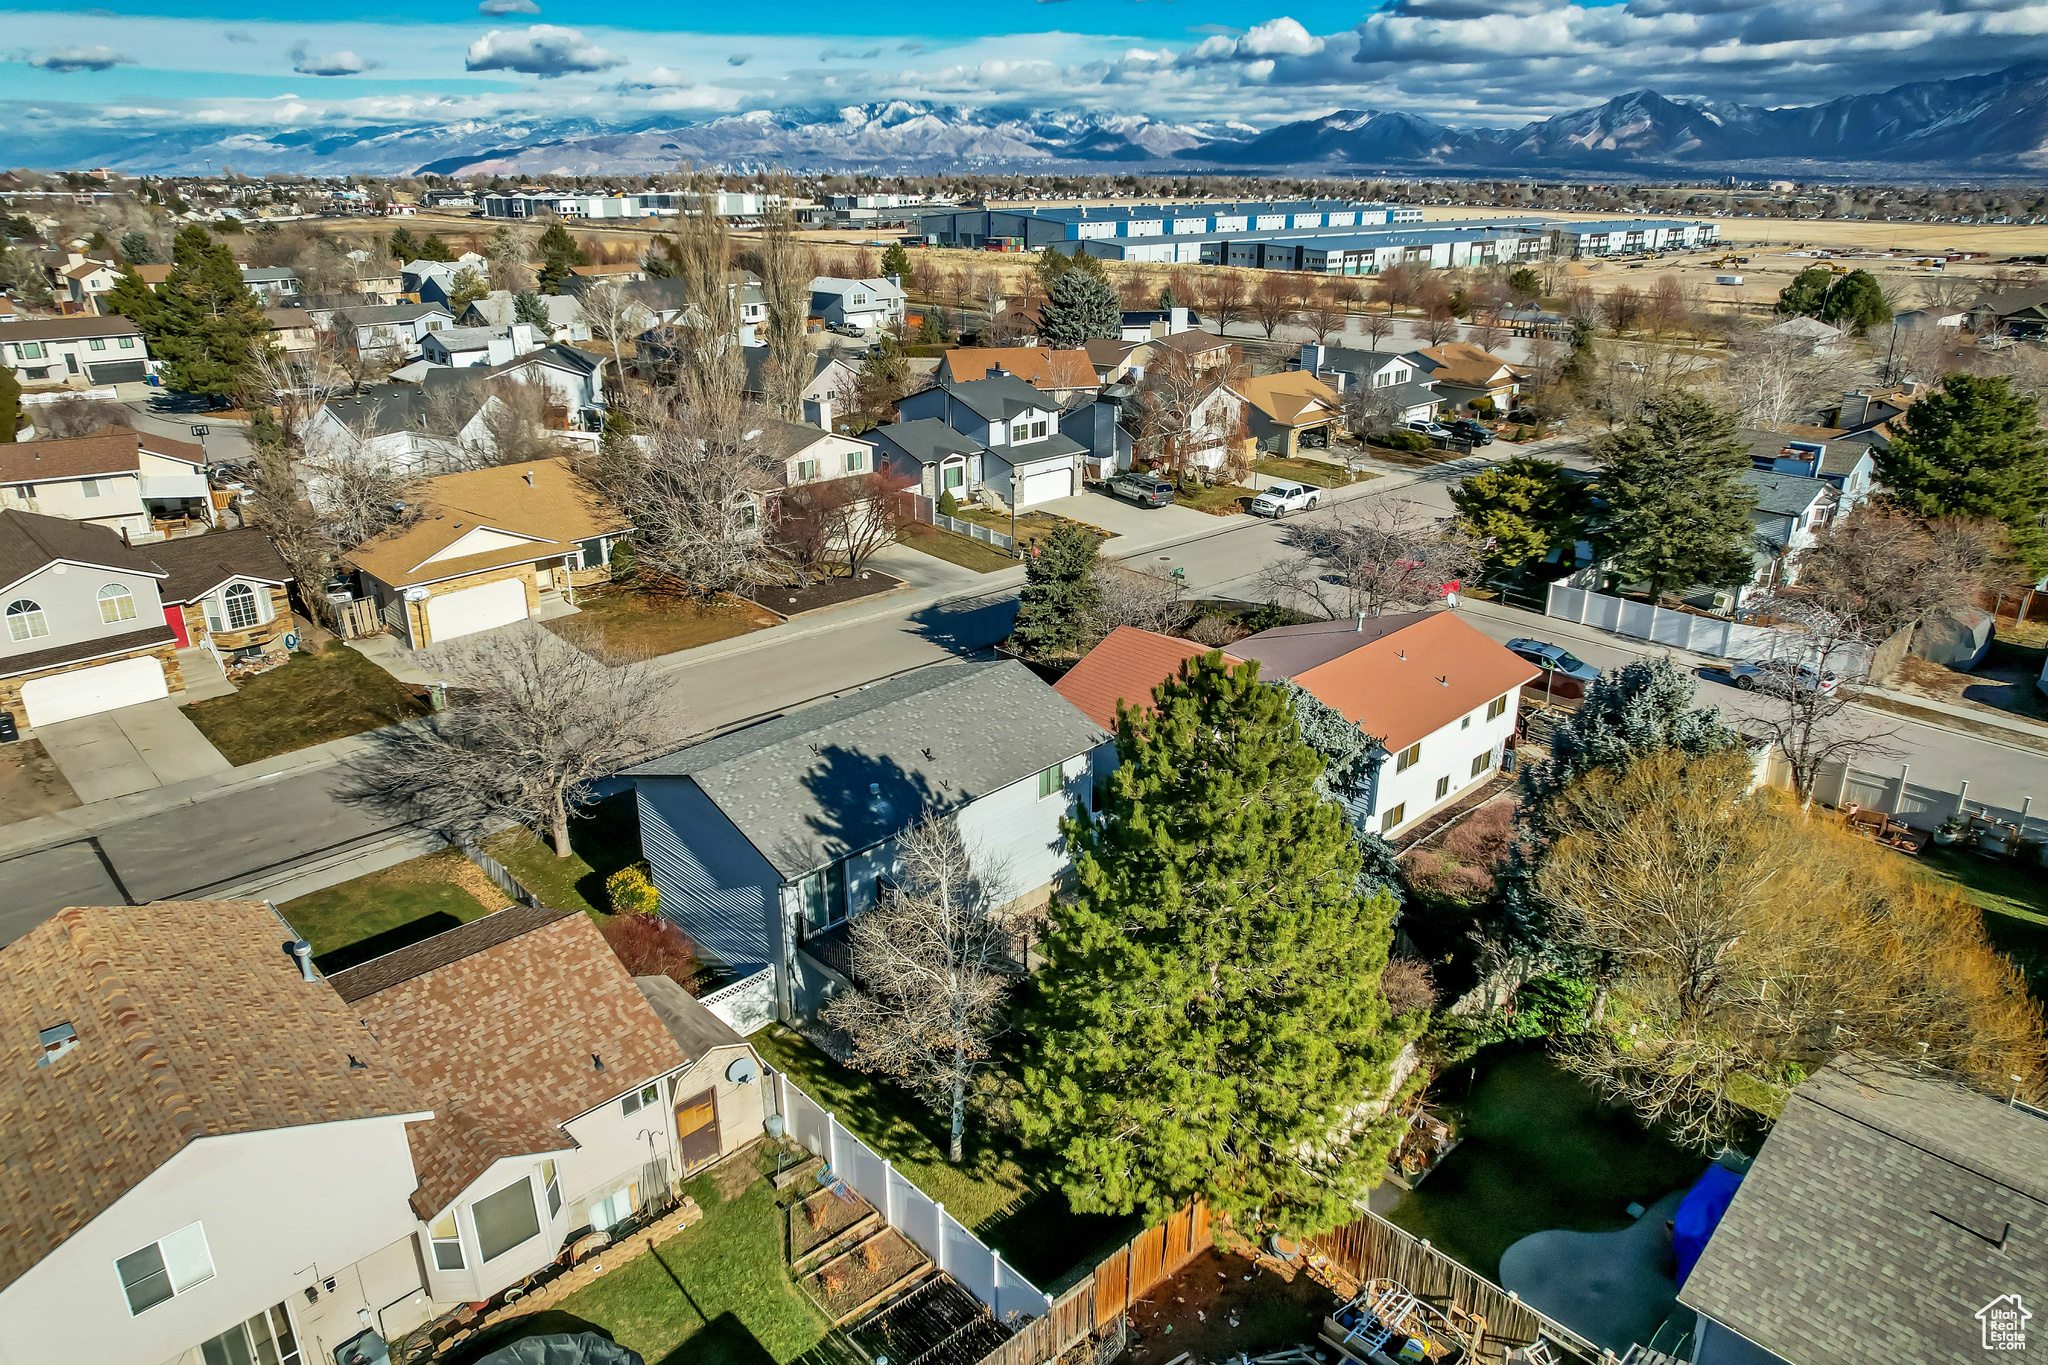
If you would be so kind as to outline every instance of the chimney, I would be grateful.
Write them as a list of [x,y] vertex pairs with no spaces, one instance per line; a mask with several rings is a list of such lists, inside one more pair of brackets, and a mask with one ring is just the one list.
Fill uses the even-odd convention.
[[1838,421],[1839,426],[1846,428],[1859,424],[1865,420],[1869,411],[1870,399],[1867,394],[1857,391],[1852,391],[1844,395]]
[[303,939],[293,941],[289,946],[289,950],[297,962],[303,981],[310,983],[318,981],[312,965],[312,945]]
[[803,419],[806,424],[813,425],[823,431],[831,432],[834,414],[832,402],[828,399],[804,399],[803,404]]
[[1357,613],[1354,633],[1362,633],[1365,619],[1367,614],[1362,610]]
[[538,348],[538,343],[532,323],[514,322],[510,328],[510,337],[514,357],[524,355]]
[[1300,351],[1299,368],[1313,376],[1319,377],[1326,354],[1325,349],[1320,343],[1303,343]]
[[510,337],[494,337],[487,339],[487,363],[492,366],[504,364],[515,358],[514,340]]
[[1188,310],[1185,306],[1175,305],[1170,311],[1170,317],[1168,335],[1177,335],[1189,330]]

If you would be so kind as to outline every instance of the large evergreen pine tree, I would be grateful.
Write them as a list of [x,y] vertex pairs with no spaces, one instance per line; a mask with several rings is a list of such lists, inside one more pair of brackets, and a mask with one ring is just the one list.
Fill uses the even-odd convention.
[[1648,581],[1653,601],[1665,588],[1729,587],[1748,581],[1753,573],[1751,513],[1756,495],[1742,477],[1752,466],[1749,450],[1737,434],[1734,416],[1695,394],[1676,390],[1649,401],[1642,416],[1597,440],[1593,452],[1603,468],[1594,489],[1607,506],[1600,534],[1625,581]]
[[537,244],[542,260],[538,273],[539,287],[543,293],[558,293],[562,283],[574,266],[590,264],[586,254],[562,224],[558,221],[550,224],[542,233]]
[[1041,310],[1040,337],[1045,345],[1065,349],[1078,348],[1091,338],[1114,339],[1120,335],[1121,311],[1115,289],[1097,273],[1084,268],[1069,267],[1050,285],[1047,301]]
[[2048,534],[2041,525],[2048,508],[2048,448],[2034,398],[2015,392],[2006,376],[1948,375],[1941,390],[1913,402],[1889,448],[1876,453],[1877,476],[1893,499],[1923,516],[1991,517],[2005,523],[2015,548],[2036,573],[2048,572]]
[[1020,608],[1011,634],[1026,654],[1039,658],[1081,654],[1093,641],[1094,620],[1102,598],[1094,574],[1099,561],[1099,542],[1094,534],[1072,523],[1063,523],[1043,537],[1026,561],[1026,583],[1020,594]]
[[146,282],[137,276],[131,264],[123,269],[113,288],[102,298],[100,306],[107,314],[126,318],[140,330],[153,352],[159,347],[163,316],[162,301]]
[[227,247],[214,241],[205,229],[194,224],[180,231],[175,243],[173,267],[157,295],[161,308],[158,336],[151,339],[166,386],[178,391],[222,398],[237,391],[258,348],[267,344],[270,325]]
[[1229,669],[1215,652],[1193,661],[1157,691],[1157,711],[1119,715],[1118,760],[1100,816],[1081,812],[1067,826],[1076,872],[1075,894],[1053,906],[1019,1114],[1026,1139],[1052,1153],[1070,1201],[1081,1211],[1143,1212],[1151,1220],[1197,1196],[1249,1232],[1265,1225],[1296,1233],[1347,1223],[1383,1169],[1397,1128],[1363,1108],[1381,1098],[1406,1029],[1391,1026],[1379,982],[1391,938],[1392,899],[1358,894],[1359,857],[1339,806],[1317,794],[1322,762],[1299,735],[1287,692],[1257,681],[1255,663]]

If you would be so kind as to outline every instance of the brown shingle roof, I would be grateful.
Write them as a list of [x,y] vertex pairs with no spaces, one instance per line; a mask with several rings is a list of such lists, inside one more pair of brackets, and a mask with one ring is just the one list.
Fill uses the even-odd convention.
[[0,339],[9,342],[81,339],[95,337],[140,336],[140,329],[127,319],[118,315],[100,316],[77,315],[66,317],[30,318],[8,324]]
[[11,677],[37,672],[71,663],[79,663],[150,650],[175,642],[176,637],[168,625],[156,625],[116,635],[93,638],[26,653],[0,656],[0,676]]
[[[613,506],[572,472],[566,456],[446,475],[423,482],[423,511],[416,523],[361,545],[346,560],[390,586],[403,587],[566,554],[581,540],[625,531],[631,525]],[[429,559],[480,527],[537,538],[526,543],[428,563]]]
[[1287,426],[1310,425],[1331,420],[1341,415],[1341,398],[1334,389],[1306,371],[1282,371],[1244,380],[1234,386],[1246,400],[1276,423]]
[[[560,1125],[657,1077],[689,1064],[684,1054],[587,915],[507,910],[391,956],[407,960],[382,970],[404,978],[354,998],[351,1004],[431,1101],[438,1117],[408,1129],[420,1186],[411,1199],[423,1220],[439,1213],[498,1159],[561,1150],[572,1144]],[[378,968],[380,960],[342,974],[346,978]],[[343,986],[353,993],[369,976]]]
[[941,361],[941,378],[957,382],[984,379],[997,365],[1038,389],[1094,388],[1099,381],[1088,351],[1084,349],[1054,349],[1046,347],[1008,347],[1004,348],[959,348],[946,352]]
[[0,482],[17,483],[138,472],[140,442],[134,430],[112,425],[88,436],[0,444]]
[[290,570],[262,530],[254,526],[168,540],[149,546],[147,553],[170,576],[158,586],[161,600],[168,604],[191,603],[234,577],[281,585],[292,581]]
[[1489,388],[1498,383],[1504,384],[1520,378],[1522,372],[1497,356],[1472,343],[1453,342],[1419,349],[1414,353],[1436,364],[1429,377],[1434,380],[1472,388]]
[[152,287],[164,283],[174,266],[169,263],[142,263],[132,265],[128,268],[136,277]]
[[[10,1284],[197,1138],[419,1113],[427,1109],[416,1089],[391,1067],[385,1050],[323,981],[305,982],[285,948],[290,930],[259,902],[160,902],[146,907],[66,908],[0,952],[0,1288]],[[39,1069],[39,1030],[68,1022],[78,1037],[74,1049]]]
[[[1054,685],[1057,692],[1105,730],[1115,730],[1118,701],[1149,712],[1153,690],[1178,674],[1182,663],[1212,651],[1208,646],[1123,625],[1110,634]],[[1234,664],[1239,660],[1225,652],[1224,661]]]
[[49,564],[62,560],[162,578],[165,572],[140,551],[127,545],[116,532],[98,525],[14,509],[0,510],[0,587],[14,584]]

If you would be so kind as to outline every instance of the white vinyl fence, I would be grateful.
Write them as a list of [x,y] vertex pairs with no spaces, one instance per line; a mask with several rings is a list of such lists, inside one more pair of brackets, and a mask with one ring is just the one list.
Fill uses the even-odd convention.
[[912,492],[906,492],[914,520],[983,542],[1007,553],[1015,553],[1015,542],[1010,536],[969,520],[949,516],[937,510],[937,502]]
[[776,1020],[776,1008],[772,969],[765,967],[752,975],[731,983],[702,997],[699,1002],[742,1036],[748,1036]]
[[1908,763],[1888,771],[1864,770],[1837,762],[1822,765],[1817,776],[1814,795],[1821,803],[1838,808],[1853,803],[1865,809],[1881,811],[1916,829],[1933,830],[1954,814],[1985,814],[2015,825],[2026,838],[2048,838],[2048,810],[2039,816],[2032,812],[2033,796],[2023,796],[2018,807],[1997,805],[1972,796],[1967,778],[1954,788],[1912,782]]
[[775,1099],[785,1122],[785,1134],[825,1161],[833,1173],[866,1199],[894,1227],[931,1257],[933,1262],[981,1300],[1000,1323],[1013,1327],[1026,1318],[1043,1316],[1051,1306],[1049,1298],[900,1173],[781,1072],[772,1072]]
[[[1570,577],[1550,583],[1544,612],[1548,616],[1700,654],[1760,664],[1782,656],[1796,659],[1801,652],[1796,633],[1659,607],[1575,587]],[[1867,647],[1845,645],[1835,650],[1828,663],[1831,669],[1848,680],[1861,680],[1868,677],[1870,657]]]

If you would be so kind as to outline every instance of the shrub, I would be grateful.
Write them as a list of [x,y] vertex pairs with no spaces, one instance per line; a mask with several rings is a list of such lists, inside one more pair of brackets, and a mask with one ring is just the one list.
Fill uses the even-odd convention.
[[1497,413],[1496,403],[1489,397],[1482,397],[1473,401],[1470,405],[1474,414],[1483,418],[1491,418]]
[[636,553],[632,541],[623,540],[613,543],[609,562],[612,582],[627,582],[632,580],[636,573]]
[[1381,975],[1381,990],[1391,1012],[1397,1016],[1419,1009],[1429,1009],[1436,1004],[1437,995],[1432,975],[1427,964],[1413,958],[1391,957]]
[[1388,433],[1383,442],[1390,448],[1415,453],[1425,452],[1434,448],[1433,443],[1424,433],[1401,430],[1396,430]]
[[1220,648],[1230,645],[1245,637],[1246,631],[1238,620],[1222,615],[1205,615],[1192,624],[1185,632],[1186,637],[1198,643]]
[[938,500],[937,509],[940,514],[948,516],[957,516],[959,509],[958,501],[950,490],[943,490]]
[[610,876],[606,882],[606,890],[613,913],[620,915],[656,915],[660,908],[660,893],[649,878],[647,864],[641,863],[622,868]]
[[602,934],[628,972],[635,976],[667,976],[694,994],[693,982],[696,972],[694,947],[677,925],[657,915],[619,915],[601,926]]

